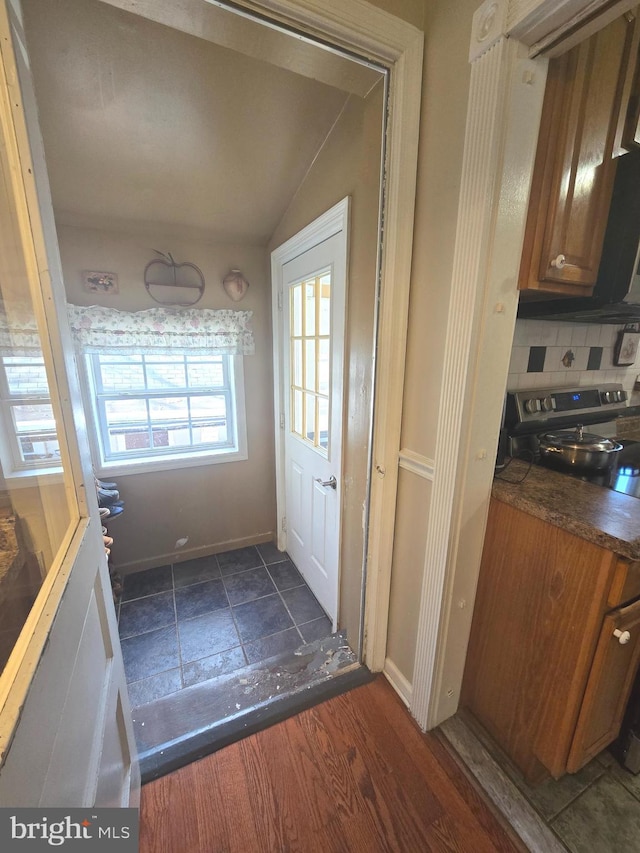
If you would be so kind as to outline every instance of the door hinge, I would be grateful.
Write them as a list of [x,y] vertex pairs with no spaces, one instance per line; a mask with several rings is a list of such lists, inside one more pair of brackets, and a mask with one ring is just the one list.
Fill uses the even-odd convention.
[[281,527],[283,532],[287,532],[287,520],[286,516],[283,516],[281,520]]
[[277,296],[277,307],[279,311],[283,311],[283,296],[282,291],[278,291]]
[[280,429],[284,429],[285,425],[285,417],[284,413],[281,413],[279,417],[279,421]]

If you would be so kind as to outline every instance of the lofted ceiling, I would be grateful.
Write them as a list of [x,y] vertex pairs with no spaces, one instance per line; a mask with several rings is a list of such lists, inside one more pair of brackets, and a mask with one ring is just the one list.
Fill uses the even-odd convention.
[[[139,16],[99,0],[21,0],[56,217],[58,223],[226,242],[266,244],[349,98],[364,97],[382,76],[375,71],[197,0],[202,17],[197,36]],[[216,43],[211,38],[231,46],[246,45],[246,53]],[[272,55],[278,64],[263,58]],[[133,5],[121,0],[114,5]]]

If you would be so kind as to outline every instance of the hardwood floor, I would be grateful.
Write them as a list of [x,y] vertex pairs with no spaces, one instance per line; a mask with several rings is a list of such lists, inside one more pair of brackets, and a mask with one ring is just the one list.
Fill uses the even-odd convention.
[[142,787],[140,853],[294,853],[331,853],[393,851],[457,851],[461,853],[522,853],[524,846],[511,834],[436,735],[421,733],[383,676],[373,682],[327,701]]

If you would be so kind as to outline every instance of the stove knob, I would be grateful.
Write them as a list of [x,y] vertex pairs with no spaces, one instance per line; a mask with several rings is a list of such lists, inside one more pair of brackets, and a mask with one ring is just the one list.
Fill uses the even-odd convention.
[[532,398],[525,401],[524,407],[526,412],[530,414],[534,414],[540,412],[541,408],[540,401],[539,399]]
[[606,391],[601,393],[601,398],[604,403],[610,403],[614,402],[614,398],[613,396],[614,392],[610,391]]
[[627,392],[623,390],[622,390],[618,392],[618,398],[620,402],[625,402],[627,399]]
[[551,396],[546,396],[540,400],[542,412],[548,412],[552,411],[554,407],[553,404],[553,400]]

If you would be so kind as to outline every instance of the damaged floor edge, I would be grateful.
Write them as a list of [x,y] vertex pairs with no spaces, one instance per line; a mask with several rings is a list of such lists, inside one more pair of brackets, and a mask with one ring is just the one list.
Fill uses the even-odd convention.
[[275,657],[193,686],[133,709],[133,719],[143,784],[166,774],[303,710],[371,680],[374,676],[359,661],[346,642],[344,631],[300,647],[292,653]]

